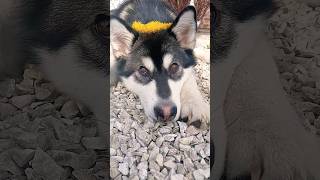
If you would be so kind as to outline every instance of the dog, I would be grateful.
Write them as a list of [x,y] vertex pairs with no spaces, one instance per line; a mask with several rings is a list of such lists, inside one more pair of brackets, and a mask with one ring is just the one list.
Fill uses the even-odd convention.
[[214,180],[225,179],[229,180],[236,179],[269,180],[311,180],[320,179],[319,167],[320,159],[318,154],[320,150],[319,138],[307,131],[302,125],[298,115],[290,104],[281,86],[276,67],[272,57],[272,49],[265,34],[267,19],[276,9],[275,1],[269,0],[248,0],[242,1],[218,0],[210,4],[214,10],[213,38],[212,57],[213,64],[212,79],[215,85],[213,92],[213,119],[212,126],[215,128],[213,132],[214,156],[215,160],[211,174]]
[[[205,127],[208,123],[210,118],[210,112],[208,103],[202,97],[197,84],[193,70],[196,61],[193,55],[193,50],[195,46],[197,29],[196,12],[194,6],[188,6],[178,14],[164,1],[160,0],[130,0],[124,2],[121,6],[112,13],[110,21],[110,31],[111,57],[111,70],[112,82],[117,82],[116,79],[120,80],[124,85],[128,89],[139,97],[143,106],[145,113],[149,120],[162,122],[175,121],[179,119],[188,119],[188,123],[197,126]],[[149,22],[161,24],[157,26],[167,25],[165,29],[160,29],[155,31],[151,28],[151,32],[143,32],[143,30],[148,29]],[[143,26],[142,31],[133,26],[134,22]]]
[[[15,1],[7,0],[3,0],[0,4],[0,78],[15,77],[20,76],[25,63],[33,63],[38,64],[48,80],[52,81],[59,90],[67,94],[88,106],[96,116],[100,127],[107,127],[108,90],[109,68],[109,13],[108,11],[109,3],[104,0],[89,1],[85,0],[21,0]],[[108,128],[102,128],[100,133],[104,134],[108,132]]]

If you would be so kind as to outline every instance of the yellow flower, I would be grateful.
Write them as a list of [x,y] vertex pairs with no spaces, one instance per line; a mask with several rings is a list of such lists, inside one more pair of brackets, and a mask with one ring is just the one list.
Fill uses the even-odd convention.
[[173,23],[163,23],[159,21],[151,21],[146,24],[144,24],[138,21],[134,21],[132,24],[132,28],[136,31],[140,33],[152,33],[157,32],[168,29],[171,25]]

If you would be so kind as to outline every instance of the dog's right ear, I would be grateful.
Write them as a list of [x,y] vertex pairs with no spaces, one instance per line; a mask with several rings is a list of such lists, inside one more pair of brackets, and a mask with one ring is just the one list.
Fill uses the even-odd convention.
[[110,22],[110,41],[113,53],[116,59],[122,56],[126,56],[130,53],[131,47],[136,36],[132,29],[127,25],[126,24],[123,20],[116,17],[111,17]]

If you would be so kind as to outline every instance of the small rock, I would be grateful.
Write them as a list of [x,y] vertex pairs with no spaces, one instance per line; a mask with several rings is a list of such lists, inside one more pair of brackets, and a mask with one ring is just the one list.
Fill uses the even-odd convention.
[[139,176],[136,175],[132,177],[131,180],[139,180]]
[[2,152],[11,148],[15,146],[15,142],[13,140],[9,139],[0,139],[0,152]]
[[138,170],[148,169],[148,165],[147,161],[143,161],[139,163],[137,167]]
[[190,126],[186,129],[186,133],[192,136],[199,134],[200,131],[195,127],[194,126]]
[[164,137],[165,142],[166,141],[169,141],[170,142],[175,140],[175,136],[176,137],[178,136],[175,134],[166,134]]
[[138,170],[136,166],[132,166],[131,168],[130,166],[130,176],[134,176],[138,175]]
[[155,180],[160,180],[165,179],[165,175],[160,172],[159,173],[159,169],[158,171],[151,169],[151,172],[154,177]]
[[42,80],[43,76],[40,72],[41,71],[36,70],[35,67],[31,67],[33,68],[29,68],[25,69],[24,73],[23,75],[24,79],[41,80]]
[[110,177],[113,179],[119,175],[120,173],[118,169],[118,168],[111,167],[110,170]]
[[188,145],[190,145],[194,138],[194,136],[190,136],[188,137],[182,138],[179,140],[181,144]]
[[55,112],[55,107],[50,103],[44,103],[46,104],[42,104],[38,106],[37,106],[31,114],[32,118],[41,117],[43,117],[51,115]]
[[193,176],[195,180],[204,180],[205,178],[201,173],[199,170],[195,170],[197,171],[193,171]]
[[124,175],[128,175],[129,173],[129,167],[127,162],[123,162],[125,163],[120,163],[119,166],[119,168],[118,168],[120,172]]
[[48,153],[55,161],[58,165],[63,166],[67,166],[71,167],[76,170],[83,169],[87,169],[93,166],[96,160],[96,155],[94,151],[89,151],[79,154],[73,153],[73,152],[57,150],[52,150],[48,151]]
[[191,146],[189,145],[179,144],[179,149],[182,151],[189,151],[191,148]]
[[90,171],[92,170],[86,169],[83,169],[79,170],[74,170],[72,173],[73,176],[78,180],[94,180],[98,179],[92,174],[94,173]]
[[61,113],[64,117],[68,118],[72,118],[78,115],[79,114],[79,110],[76,104],[72,101],[69,101],[67,102],[62,106]]
[[19,175],[23,174],[23,173],[22,169],[17,166],[17,165],[11,158],[9,151],[5,151],[1,153],[0,154],[0,169],[6,171],[7,171],[15,175]]
[[187,125],[185,122],[177,121],[178,123],[181,135],[184,136],[186,130],[188,126]]
[[21,95],[26,94],[34,94],[34,81],[29,79],[24,79],[23,81],[16,85],[16,89],[17,93]]
[[199,177],[209,178],[210,176],[210,168],[205,168],[207,169],[199,169],[193,172],[195,178],[197,178],[195,176],[201,176]]
[[12,104],[18,108],[22,109],[24,107],[31,104],[34,98],[34,96],[32,95],[24,95],[20,96],[16,96],[12,98],[11,99]]
[[88,149],[101,149],[99,150],[107,149],[107,139],[103,137],[83,137],[81,141],[84,146]]
[[141,161],[147,161],[149,157],[149,154],[145,153],[144,152],[141,158]]
[[154,161],[149,161],[149,169],[155,171],[159,172],[160,170],[160,168],[158,164]]
[[185,174],[186,172],[186,171],[183,164],[179,163],[177,165],[177,173],[180,174]]
[[170,169],[176,169],[176,163],[175,163],[171,160],[167,161],[164,163],[164,166]]
[[156,143],[157,146],[160,147],[164,141],[164,137],[160,136],[162,137],[157,138]]
[[120,122],[116,121],[113,126],[114,127],[120,131],[124,130],[123,129],[123,126]]
[[66,177],[65,178],[66,175],[64,169],[56,164],[54,160],[47,154],[40,149],[35,150],[35,154],[34,158],[31,162],[31,165],[35,173],[37,174],[44,179],[48,180],[65,179]]
[[166,176],[168,175],[168,170],[165,168],[163,168],[161,172],[163,174]]
[[152,139],[152,136],[147,133],[146,131],[141,128],[139,129],[137,129],[136,134],[137,138],[141,141],[142,141],[144,145],[148,145]]
[[184,164],[186,170],[190,172],[194,169],[194,165],[191,159],[190,158],[186,158],[183,160],[183,164]]
[[139,170],[139,174],[138,172],[140,180],[144,180],[147,179],[148,173],[146,169],[143,169]]
[[165,126],[158,129],[158,131],[162,134],[167,134],[171,132],[173,130],[169,127]]
[[41,100],[45,100],[49,98],[51,95],[52,93],[53,92],[48,89],[40,87],[36,87],[35,90],[35,95],[36,99]]
[[16,109],[13,105],[6,103],[0,103],[0,119],[4,119],[9,116],[13,114],[17,111],[17,107]]
[[184,180],[184,178],[183,174],[173,174],[175,175],[171,175],[170,179],[173,180]]
[[160,154],[159,153],[156,157],[156,161],[161,168],[163,165],[163,156]]
[[159,148],[158,147],[154,147],[150,153],[149,156],[149,160],[155,160],[159,153]]
[[33,159],[34,155],[34,153],[35,151],[31,149],[13,149],[11,152],[11,156],[12,158],[18,166],[22,168],[26,166],[29,162],[29,161]]
[[10,97],[14,94],[15,88],[15,80],[13,79],[9,79],[7,80],[0,80],[0,96],[5,97]]

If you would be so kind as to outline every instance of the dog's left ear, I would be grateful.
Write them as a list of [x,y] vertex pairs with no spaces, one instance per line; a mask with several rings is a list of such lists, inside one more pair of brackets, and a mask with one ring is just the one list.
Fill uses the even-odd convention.
[[117,58],[121,57],[122,56],[126,56],[130,53],[132,44],[133,44],[135,37],[136,39],[136,35],[133,31],[122,19],[115,17],[112,16],[110,20],[110,41],[112,49],[113,55]]
[[195,48],[196,40],[197,23],[196,20],[196,11],[194,7],[192,6],[188,6],[178,15],[171,27],[170,30],[175,36],[179,43],[182,48],[191,49]]

